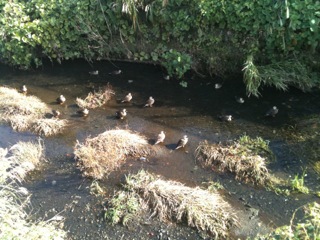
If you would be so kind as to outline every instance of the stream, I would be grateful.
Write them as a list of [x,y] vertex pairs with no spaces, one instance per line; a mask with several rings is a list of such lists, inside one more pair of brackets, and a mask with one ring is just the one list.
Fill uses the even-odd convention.
[[[239,227],[231,230],[233,239],[243,239],[267,232],[272,228],[288,224],[295,209],[304,204],[315,201],[320,202],[315,195],[293,194],[289,196],[278,195],[270,191],[236,181],[233,175],[228,173],[223,174],[204,169],[195,163],[194,152],[200,141],[207,140],[211,143],[226,142],[246,134],[254,138],[258,136],[270,142],[270,146],[276,157],[276,161],[268,166],[272,174],[286,180],[300,174],[307,167],[305,182],[308,187],[315,191],[319,191],[319,175],[314,168],[315,161],[305,155],[295,154],[300,142],[288,144],[288,140],[301,118],[320,117],[320,91],[305,93],[293,88],[286,92],[267,87],[263,89],[261,98],[247,97],[241,75],[224,81],[220,78],[201,77],[194,73],[188,73],[184,79],[189,87],[183,88],[176,79],[165,80],[163,69],[157,66],[122,62],[101,61],[90,63],[78,59],[58,65],[47,62],[42,68],[28,71],[17,70],[0,64],[0,85],[19,89],[24,84],[28,87],[28,95],[35,95],[53,109],[59,110],[62,114],[61,118],[69,119],[70,125],[63,133],[50,137],[43,137],[46,153],[46,160],[35,171],[31,173],[23,184],[32,194],[32,212],[36,219],[49,219],[56,215],[61,215],[65,219],[63,227],[72,239],[204,239],[197,231],[182,224],[160,222],[151,218],[148,223],[132,229],[118,225],[112,226],[103,219],[103,202],[119,188],[125,174],[145,169],[166,179],[178,181],[190,187],[200,186],[209,181],[218,181],[225,189],[220,191],[225,197],[239,212]],[[73,155],[73,148],[77,140],[81,142],[88,136],[95,136],[107,130],[115,128],[128,129],[144,134],[152,143],[160,131],[166,132],[165,143],[156,146],[156,155],[145,161],[130,159],[118,170],[112,173],[108,178],[98,183],[106,189],[106,196],[102,197],[90,194],[90,186],[93,180],[83,177],[77,167]],[[79,117],[76,113],[78,109],[75,103],[77,97],[85,98],[90,91],[102,89],[110,83],[116,95],[105,105],[99,108],[91,109],[88,118]],[[9,125],[0,125],[0,148],[10,147],[19,141],[35,141],[40,137],[28,132],[14,132]],[[184,135],[188,135],[189,141],[185,149],[172,151],[176,143]],[[125,107],[129,115],[122,121],[115,118],[115,112]],[[273,106],[277,106],[280,110],[276,117],[265,117],[265,113]],[[217,117],[222,114],[232,114],[233,122],[223,122]],[[57,105],[55,99],[63,93],[67,100],[65,105]],[[153,108],[143,107],[150,95],[156,100]],[[129,91],[133,96],[132,103],[120,103]],[[107,74],[120,68],[123,72],[118,75]],[[239,103],[235,100],[236,96],[244,98],[244,103]],[[99,75],[90,75],[89,71],[99,70]],[[215,83],[223,84],[220,89],[215,89]]]

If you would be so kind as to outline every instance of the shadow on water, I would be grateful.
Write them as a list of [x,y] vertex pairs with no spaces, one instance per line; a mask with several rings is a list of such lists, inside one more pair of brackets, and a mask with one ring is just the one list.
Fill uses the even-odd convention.
[[[237,182],[228,174],[219,174],[199,168],[195,163],[193,154],[199,142],[205,139],[211,142],[223,142],[234,139],[246,133],[253,137],[260,136],[268,140],[277,157],[277,163],[271,166],[271,170],[277,175],[287,178],[291,175],[297,173],[299,168],[307,163],[307,159],[302,161],[292,154],[290,148],[286,143],[286,130],[295,124],[296,117],[320,114],[320,93],[303,93],[295,89],[285,92],[265,88],[260,98],[245,98],[245,88],[240,75],[224,82],[221,88],[216,90],[214,84],[219,83],[220,79],[201,78],[191,74],[186,76],[187,88],[181,87],[176,79],[165,80],[161,69],[155,66],[117,62],[96,62],[91,65],[83,61],[71,61],[54,67],[48,63],[41,69],[27,72],[14,70],[2,65],[1,70],[0,84],[18,88],[23,84],[27,85],[29,95],[35,95],[51,107],[62,112],[62,118],[69,119],[72,125],[62,134],[44,139],[47,161],[41,169],[30,175],[26,185],[33,192],[34,209],[49,217],[62,211],[66,205],[69,211],[61,213],[66,217],[65,227],[75,239],[100,239],[104,238],[117,239],[155,239],[158,229],[166,229],[168,236],[172,234],[177,239],[199,239],[198,233],[186,227],[156,223],[132,231],[119,226],[110,226],[101,220],[101,206],[95,196],[89,194],[90,179],[84,179],[76,167],[76,163],[73,158],[73,150],[76,140],[82,141],[88,136],[94,136],[106,130],[116,128],[128,128],[146,135],[152,144],[158,133],[162,130],[166,132],[166,143],[153,146],[157,154],[144,162],[129,159],[122,168],[111,174],[107,180],[102,181],[103,185],[108,187],[108,196],[112,195],[113,191],[118,188],[123,175],[129,172],[135,172],[143,168],[169,179],[177,180],[189,186],[198,186],[207,181],[219,181],[226,189],[225,193],[230,202],[239,209],[244,210],[246,204],[260,210],[259,216],[266,226],[276,226],[288,224],[293,210],[307,202],[315,200],[312,196],[279,196],[273,193]],[[77,97],[84,97],[91,91],[105,87],[109,82],[117,94],[107,105],[90,111],[90,115],[86,118],[79,117],[76,113],[78,109],[74,102]],[[9,147],[18,141],[34,140],[38,137],[28,133],[15,133],[8,126],[0,125],[0,147]],[[252,236],[260,231],[254,221],[247,229],[234,231],[237,237]],[[173,150],[178,140],[186,133],[190,139],[186,149]],[[279,107],[279,114],[274,118],[265,118],[265,112],[275,105]],[[123,120],[116,120],[115,112],[126,107],[129,116]],[[230,123],[222,122],[217,117],[222,114],[232,114],[235,120]],[[129,92],[133,93],[132,103],[121,103],[121,99]],[[62,93],[67,99],[66,105],[57,105],[55,100]],[[156,100],[153,108],[143,108],[150,95]],[[107,74],[118,68],[122,69],[122,75],[111,75]],[[246,102],[239,105],[234,96],[242,96]],[[98,69],[100,75],[92,76],[87,72]],[[307,180],[311,183],[316,174],[311,171]]]

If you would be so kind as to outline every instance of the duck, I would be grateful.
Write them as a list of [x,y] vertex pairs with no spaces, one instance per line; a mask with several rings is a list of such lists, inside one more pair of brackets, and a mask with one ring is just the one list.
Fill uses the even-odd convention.
[[121,102],[122,103],[126,102],[130,102],[132,99],[132,94],[130,93],[129,92]]
[[218,83],[217,83],[214,85],[215,89],[220,89],[222,86],[222,84]]
[[28,93],[27,92],[27,89],[26,85],[24,85],[20,88],[20,92],[24,94]]
[[184,148],[188,141],[188,139],[187,135],[184,135],[183,138],[180,139],[177,144],[175,148],[175,150],[179,149],[180,148]]
[[90,76],[91,75],[96,75],[94,76],[99,75],[99,71],[97,70],[93,70],[95,71],[89,71]]
[[86,108],[84,108],[77,111],[77,113],[81,116],[83,117],[87,117],[89,113],[89,110]]
[[111,75],[118,75],[122,73],[122,70],[118,69],[120,70],[115,70],[109,73]]
[[121,111],[117,111],[116,114],[116,118],[120,119],[124,119],[127,115],[127,113],[126,109],[122,109]]
[[245,102],[243,98],[242,97],[238,97],[236,96],[235,98],[238,103],[243,104]]
[[60,95],[56,100],[58,104],[63,104],[66,100],[66,98],[62,95]]
[[162,131],[158,134],[157,139],[154,145],[156,145],[164,141],[165,137],[165,135],[164,131]]
[[233,115],[220,115],[219,118],[221,121],[231,122],[233,117],[231,116]]
[[153,97],[151,95],[144,106],[145,107],[152,107],[155,101]]
[[57,110],[52,110],[52,116],[55,118],[59,118],[61,114],[61,112]]
[[168,80],[166,81],[170,80],[170,75],[164,75],[163,79],[164,77],[164,80]]
[[268,117],[270,116],[275,117],[275,115],[279,112],[279,108],[278,110],[277,106],[273,106],[270,110],[266,112],[265,116]]

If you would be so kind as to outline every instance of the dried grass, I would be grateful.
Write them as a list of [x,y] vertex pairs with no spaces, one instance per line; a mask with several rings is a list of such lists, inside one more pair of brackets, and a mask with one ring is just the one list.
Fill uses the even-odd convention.
[[91,93],[91,91],[85,99],[77,98],[76,101],[77,105],[82,109],[87,108],[93,109],[101,106],[108,102],[115,93],[114,92],[112,89],[111,85],[107,84],[109,85],[103,90],[99,90],[98,92]]
[[85,175],[96,179],[100,179],[108,176],[111,172],[120,167],[128,156],[136,157],[147,156],[151,153],[151,149],[148,145],[146,138],[129,130],[109,130],[93,138],[88,137],[83,144],[77,141],[74,152],[75,156],[79,161],[78,165]]
[[210,144],[206,141],[202,141],[199,145],[195,151],[196,158],[203,166],[212,168],[222,172],[228,171],[234,173],[237,180],[241,180],[245,182],[249,182],[260,185],[264,186],[268,186],[272,180],[272,178],[267,169],[266,164],[266,157],[261,157],[257,152],[253,151],[236,141],[232,145],[226,146],[219,144]]
[[[30,221],[30,217],[24,209],[26,207],[30,206],[30,195],[27,189],[18,186],[18,181],[22,181],[26,174],[26,172],[32,170],[32,166],[37,165],[42,157],[43,147],[41,143],[36,144],[28,142],[27,143],[19,142],[9,150],[0,148],[0,163],[1,161],[0,175],[0,239],[29,239],[33,240],[40,239],[52,239],[61,240],[66,238],[67,232],[57,228],[56,224],[48,221],[40,221],[34,222]],[[18,175],[15,173],[21,173],[23,169],[23,173]],[[30,164],[26,164],[29,160]]]
[[65,128],[67,125],[67,120],[63,119],[51,118],[52,119],[43,118],[35,121],[34,121],[32,126],[33,132],[34,132],[40,135],[48,136],[55,135],[62,132]]
[[44,104],[41,100],[34,96],[27,96],[18,92],[17,90],[9,88],[4,87],[0,87],[0,119],[10,123],[10,124],[15,131],[31,131],[43,135],[47,136],[59,133],[67,125],[67,121],[55,118],[53,119],[48,119],[44,118],[46,113],[50,112],[50,110],[45,103]]
[[185,186],[179,182],[162,180],[162,179],[142,170],[135,175],[127,175],[125,187],[128,191],[128,195],[131,191],[139,195],[150,209],[152,216],[158,216],[160,220],[164,221],[171,220],[169,221],[186,222],[189,226],[197,228],[200,231],[211,233],[215,239],[226,238],[228,234],[228,230],[232,225],[236,224],[236,217],[234,209],[217,193],[213,193],[207,190],[200,189],[199,187],[193,188]]
[[21,182],[25,177],[27,173],[28,172],[34,170],[36,166],[40,163],[44,156],[44,148],[43,143],[39,139],[38,143],[28,142],[19,142],[10,148],[9,151],[10,155],[9,160],[11,164],[10,170],[9,171],[7,170],[10,175],[10,178],[13,178]]

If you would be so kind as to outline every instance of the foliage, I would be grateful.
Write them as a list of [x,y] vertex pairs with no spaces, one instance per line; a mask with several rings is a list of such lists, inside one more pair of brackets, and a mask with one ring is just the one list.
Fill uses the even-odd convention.
[[289,86],[294,86],[304,91],[308,91],[312,88],[320,85],[319,77],[319,73],[314,72],[306,63],[304,63],[296,57],[290,59],[282,60],[265,65],[256,66],[253,62],[253,58],[252,55],[249,55],[243,69],[244,73],[243,79],[246,84],[247,92],[249,95],[252,94],[257,97],[259,96],[259,88],[264,85],[274,86],[278,89],[283,91],[287,90]]
[[291,186],[293,191],[297,191],[302,193],[309,194],[309,190],[304,184],[304,180],[305,170],[300,177],[299,174],[295,175],[294,179],[291,180]]
[[[263,236],[258,236],[254,239],[259,240],[269,240],[286,239],[290,240],[311,239],[320,239],[320,206],[318,203],[314,202],[301,207],[296,210],[291,218],[290,225],[280,227],[275,230],[271,233],[267,235]],[[304,209],[304,219],[296,222],[295,216],[298,210]]]
[[[174,1],[162,0],[143,1],[139,0],[110,0],[106,1],[64,0],[57,1],[51,0],[10,1],[0,0],[0,46],[1,60],[7,63],[25,68],[35,65],[39,66],[43,56],[59,62],[64,59],[81,58],[92,60],[111,58],[126,59],[159,63],[164,66],[169,74],[181,79],[188,69],[199,70],[222,76],[240,71],[242,63],[246,61],[244,78],[249,94],[258,95],[258,89],[261,83],[280,86],[276,76],[269,78],[270,69],[279,70],[279,65],[283,65],[285,59],[293,59],[295,55],[299,62],[305,63],[298,68],[294,67],[295,80],[283,83],[304,88],[311,86],[309,82],[310,78],[303,78],[306,73],[310,76],[310,65],[316,61],[305,62],[305,56],[316,56],[319,51],[319,28],[320,16],[319,12],[320,2],[311,0],[299,1],[268,0],[264,1],[237,0],[233,1],[217,0],[178,0]],[[286,79],[291,70],[291,64],[286,64],[287,71],[279,71]]]
[[210,144],[206,141],[200,142],[195,151],[197,161],[205,167],[209,167],[213,170],[216,170],[222,172],[230,172],[235,174],[236,179],[267,187],[271,187],[276,184],[276,180],[269,172],[266,166],[267,160],[273,158],[272,151],[269,149],[268,142],[260,138],[253,139],[245,135],[238,140],[226,146],[219,144]]
[[119,191],[115,195],[108,203],[109,207],[105,213],[105,218],[113,224],[121,223],[125,226],[128,226],[133,221],[137,221],[137,217],[140,213],[142,209],[140,205],[139,196],[134,192]]

